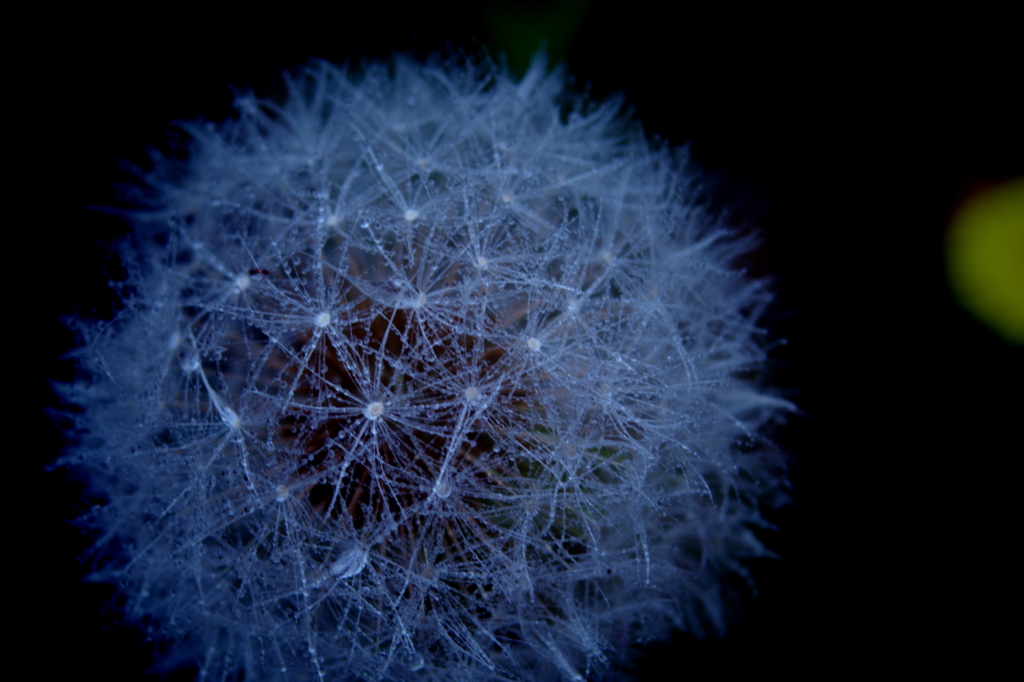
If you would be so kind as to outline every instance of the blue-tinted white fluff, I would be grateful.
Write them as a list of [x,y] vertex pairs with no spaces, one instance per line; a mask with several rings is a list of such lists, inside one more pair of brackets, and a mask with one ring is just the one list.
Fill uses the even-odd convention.
[[66,394],[84,410],[76,417],[80,442],[64,461],[80,468],[105,502],[87,522],[102,533],[95,550],[96,578],[124,584],[128,616],[152,623],[172,645],[167,665],[196,662],[204,679],[575,680],[602,678],[639,644],[679,627],[699,635],[723,627],[743,560],[767,553],[750,529],[762,524],[757,505],[782,485],[758,429],[785,405],[739,378],[757,375],[765,359],[756,324],[770,294],[733,267],[750,243],[718,225],[699,205],[693,176],[680,155],[652,146],[616,108],[573,99],[539,62],[518,83],[491,66],[417,65],[402,59],[358,75],[318,62],[289,80],[290,94],[282,104],[242,97],[236,121],[186,127],[195,141],[186,166],[159,163],[148,180],[153,197],[125,248],[124,308],[112,323],[82,323],[81,378]]

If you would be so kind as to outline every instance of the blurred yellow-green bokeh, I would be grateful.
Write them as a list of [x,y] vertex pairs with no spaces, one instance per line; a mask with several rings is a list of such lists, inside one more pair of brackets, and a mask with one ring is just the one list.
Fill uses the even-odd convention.
[[947,235],[946,256],[949,285],[963,307],[1009,342],[1024,346],[1024,176],[973,193],[953,214]]

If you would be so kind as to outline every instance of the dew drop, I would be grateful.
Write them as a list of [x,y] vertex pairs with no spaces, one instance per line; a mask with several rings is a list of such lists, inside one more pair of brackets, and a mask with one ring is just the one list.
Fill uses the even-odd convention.
[[435,486],[433,491],[436,496],[444,499],[448,498],[451,494],[451,488],[447,481],[448,480],[440,480]]
[[361,547],[355,546],[343,553],[336,561],[332,563],[330,568],[332,575],[343,579],[355,576],[362,572],[368,561],[368,551]]
[[180,363],[182,370],[190,373],[196,371],[200,366],[200,361],[198,356],[194,351],[190,351],[181,359]]
[[363,415],[368,419],[375,422],[384,412],[384,405],[380,401],[376,401],[366,406],[363,411]]

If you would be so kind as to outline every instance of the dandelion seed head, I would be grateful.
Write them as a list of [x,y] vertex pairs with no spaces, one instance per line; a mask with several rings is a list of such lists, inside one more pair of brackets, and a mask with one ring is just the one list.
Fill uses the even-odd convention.
[[762,525],[759,508],[785,484],[771,445],[759,434],[788,405],[748,379],[764,361],[757,318],[771,294],[733,267],[751,243],[703,212],[685,156],[651,144],[617,110],[564,92],[561,76],[537,61],[519,83],[492,65],[397,61],[390,68],[370,66],[358,75],[318,62],[289,78],[289,98],[273,103],[239,97],[237,119],[188,127],[194,144],[182,169],[157,168],[147,179],[159,210],[140,211],[134,236],[125,246],[125,306],[109,324],[81,323],[80,378],[64,390],[81,443],[62,463],[79,469],[105,499],[86,521],[101,539],[93,551],[103,579],[121,585],[126,610],[166,637],[174,660],[195,661],[210,679],[414,679],[428,682],[613,678],[634,646],[682,627],[698,637],[725,624],[745,559],[768,555],[750,529]]

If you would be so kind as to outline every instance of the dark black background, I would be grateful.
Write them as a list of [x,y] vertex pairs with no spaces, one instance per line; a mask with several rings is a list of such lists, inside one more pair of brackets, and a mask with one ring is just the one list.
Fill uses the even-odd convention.
[[648,133],[688,147],[738,224],[758,225],[764,240],[754,267],[774,278],[780,298],[768,321],[775,335],[789,341],[774,354],[775,379],[803,409],[777,436],[794,460],[795,505],[776,516],[782,530],[771,541],[784,560],[758,568],[760,596],[726,638],[701,642],[679,640],[653,649],[640,671],[650,679],[678,679],[705,674],[829,673],[895,661],[912,669],[972,658],[981,666],[1001,650],[1001,636],[987,612],[1009,601],[1011,514],[1017,515],[1014,464],[1019,455],[1024,357],[957,308],[943,283],[942,238],[950,213],[971,188],[1024,172],[1021,108],[1010,100],[1020,81],[1020,58],[1011,54],[1010,18],[979,11],[921,15],[845,10],[752,14],[739,7],[661,11],[653,1],[570,3],[564,30],[544,25],[546,3],[351,7],[328,9],[285,5],[233,14],[180,8],[139,17],[121,13],[48,16],[24,28],[34,47],[22,53],[8,99],[23,125],[9,128],[15,148],[26,151],[12,203],[28,209],[10,228],[26,246],[7,253],[17,299],[30,305],[7,344],[29,347],[12,355],[31,393],[29,437],[11,453],[31,485],[17,488],[12,525],[26,532],[14,554],[32,558],[17,570],[29,576],[23,607],[37,622],[25,635],[48,652],[41,662],[53,680],[92,670],[107,679],[140,679],[149,655],[136,633],[100,611],[110,588],[79,584],[83,540],[66,522],[76,487],[42,471],[61,441],[36,408],[49,401],[46,379],[68,377],[68,365],[53,359],[72,344],[57,315],[106,305],[104,266],[96,245],[127,229],[121,220],[86,207],[118,205],[112,183],[128,178],[122,160],[145,165],[148,146],[163,146],[172,121],[229,116],[234,87],[272,94],[281,88],[279,73],[319,56],[336,61],[411,51],[421,56],[446,48],[509,53],[514,67],[525,52],[507,36],[512,16],[527,17],[582,87],[598,98],[622,92]]

